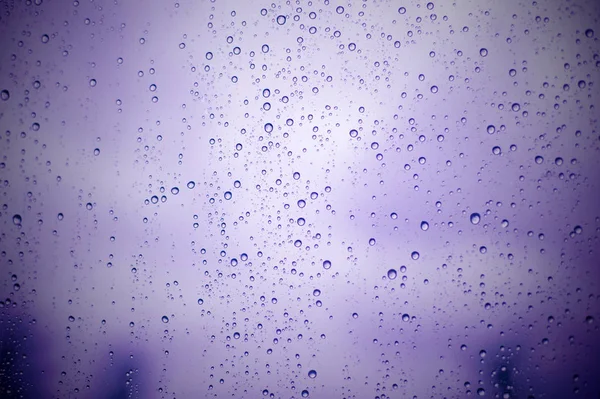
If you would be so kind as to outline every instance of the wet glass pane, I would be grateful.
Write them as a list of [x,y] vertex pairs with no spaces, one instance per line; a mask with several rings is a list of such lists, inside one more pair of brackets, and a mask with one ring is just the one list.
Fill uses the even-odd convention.
[[0,7],[0,398],[379,398],[600,398],[600,263],[600,134],[596,84],[600,76],[600,3],[593,1],[309,1],[95,1],[6,0]]

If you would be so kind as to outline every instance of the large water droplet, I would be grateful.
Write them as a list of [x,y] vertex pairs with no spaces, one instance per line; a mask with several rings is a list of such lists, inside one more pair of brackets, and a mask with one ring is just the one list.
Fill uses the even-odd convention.
[[481,218],[479,213],[472,213],[470,216],[470,220],[473,225],[478,225],[481,219]]

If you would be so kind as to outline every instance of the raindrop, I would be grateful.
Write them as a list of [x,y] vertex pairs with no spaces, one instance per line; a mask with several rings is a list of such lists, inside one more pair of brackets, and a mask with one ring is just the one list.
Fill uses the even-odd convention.
[[387,273],[387,277],[391,280],[394,280],[397,276],[397,271],[394,269],[389,269]]
[[470,216],[470,220],[473,225],[478,225],[481,219],[481,218],[479,213],[472,213]]
[[425,221],[422,221],[420,225],[422,231],[427,231],[429,228],[429,223]]
[[198,305],[203,305],[204,302],[202,298],[199,298],[197,301]]
[[22,221],[22,217],[20,215],[16,214],[15,214],[12,219],[13,220],[13,224],[18,226],[21,225]]
[[342,14],[344,11],[344,7],[340,6],[339,5],[336,9],[336,11],[338,14]]
[[310,370],[308,373],[308,376],[312,379],[316,378],[317,374],[318,373],[314,370]]
[[195,182],[193,181],[189,181],[187,184],[188,189],[193,189],[195,186]]
[[542,164],[544,160],[545,159],[541,156],[536,156],[535,159],[535,163],[538,164]]
[[585,36],[589,38],[593,38],[594,36],[594,30],[590,29],[587,29],[585,32]]
[[494,134],[496,130],[495,126],[493,125],[488,125],[487,130],[488,134]]
[[224,194],[224,198],[227,200],[230,200],[232,197],[232,193],[230,191],[226,191]]
[[286,17],[283,15],[279,15],[276,20],[279,25],[284,25],[286,22]]
[[376,244],[376,240],[374,238],[370,238],[372,239],[369,239],[369,244],[370,246],[374,246]]
[[325,270],[329,270],[331,267],[331,262],[329,260],[325,260],[324,262],[323,260],[323,267]]
[[488,50],[485,48],[481,48],[479,54],[480,52],[480,56],[485,57],[488,55]]
[[411,254],[411,258],[414,260],[418,260],[420,256],[419,252],[415,251],[414,250]]
[[9,91],[5,89],[0,92],[0,99],[4,100],[2,101],[6,101],[10,98],[10,94]]
[[163,323],[167,323],[169,322],[169,318],[165,315],[164,317],[163,315],[161,319]]
[[511,107],[512,111],[517,112],[520,110],[520,104],[518,103],[513,103]]
[[410,320],[410,316],[407,314],[403,314],[402,317],[402,321],[407,322]]
[[92,87],[94,87],[98,84],[97,83],[96,79],[92,79],[89,81],[89,85]]

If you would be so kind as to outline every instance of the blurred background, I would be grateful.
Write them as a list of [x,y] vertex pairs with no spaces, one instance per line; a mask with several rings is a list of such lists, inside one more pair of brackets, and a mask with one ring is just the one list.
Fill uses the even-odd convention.
[[334,1],[243,2],[232,0],[161,2],[3,0],[0,6],[0,398],[437,398],[600,398],[600,263],[600,137],[595,83],[600,71],[600,3],[593,1],[458,1],[454,2]]

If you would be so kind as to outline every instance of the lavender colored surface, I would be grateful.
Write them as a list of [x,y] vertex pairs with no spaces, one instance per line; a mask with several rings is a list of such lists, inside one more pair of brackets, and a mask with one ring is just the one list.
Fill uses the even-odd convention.
[[497,398],[600,398],[599,287],[600,172],[597,89],[600,67],[600,3],[592,1],[329,2],[153,1],[2,1],[0,31],[0,398],[457,398],[482,396]]

